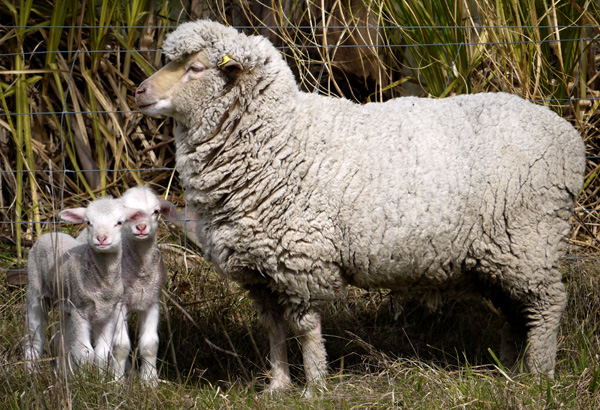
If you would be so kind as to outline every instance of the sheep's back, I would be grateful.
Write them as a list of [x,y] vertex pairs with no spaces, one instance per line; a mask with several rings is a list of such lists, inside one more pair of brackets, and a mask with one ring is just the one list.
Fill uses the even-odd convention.
[[516,240],[510,234],[526,236],[525,232],[546,229],[550,248],[557,248],[568,227],[568,214],[583,178],[584,148],[580,136],[568,123],[547,109],[506,94],[482,94],[438,100],[411,98],[396,99],[383,104],[352,106],[342,103],[336,114],[336,104],[319,111],[333,118],[320,132],[315,126],[308,127],[310,142],[306,158],[314,158],[301,187],[308,194],[296,196],[304,216],[322,226],[320,242],[331,260],[339,264],[348,282],[365,287],[403,287],[415,282],[426,282],[437,288],[443,282],[460,281],[462,272],[475,266],[485,257],[496,263],[509,263],[514,252],[531,252],[527,249],[513,249]]

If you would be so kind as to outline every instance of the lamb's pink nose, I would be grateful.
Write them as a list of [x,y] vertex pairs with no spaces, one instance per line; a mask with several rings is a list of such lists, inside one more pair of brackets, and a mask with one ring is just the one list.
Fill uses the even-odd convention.
[[136,224],[136,228],[140,233],[144,233],[146,231],[147,227],[147,225],[145,224],[138,224],[137,226]]
[[107,236],[97,236],[96,238],[100,244],[105,244],[103,243],[107,240]]
[[137,95],[144,94],[146,91],[146,87],[142,84],[136,89],[135,94]]

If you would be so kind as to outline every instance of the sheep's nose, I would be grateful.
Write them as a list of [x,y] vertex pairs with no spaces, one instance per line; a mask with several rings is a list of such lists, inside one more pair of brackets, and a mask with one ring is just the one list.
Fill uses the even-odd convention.
[[145,93],[147,89],[147,87],[142,84],[136,89],[135,93],[136,95],[140,95]]
[[100,244],[102,244],[107,240],[107,236],[97,236],[96,238]]
[[140,224],[136,225],[137,230],[141,232],[144,232],[146,230],[147,226],[146,224]]

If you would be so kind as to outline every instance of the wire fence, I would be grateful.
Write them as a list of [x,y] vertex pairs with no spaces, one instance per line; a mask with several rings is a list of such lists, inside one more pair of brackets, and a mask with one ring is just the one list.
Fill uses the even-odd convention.
[[[0,222],[0,231],[7,249],[23,245],[26,249],[39,233],[60,223],[55,217],[55,212],[99,193],[118,193],[124,186],[148,182],[162,195],[169,197],[181,207],[185,206],[183,188],[179,183],[174,165],[174,150],[172,146],[173,121],[146,118],[136,109],[132,96],[139,79],[147,75],[141,61],[135,69],[136,78],[119,78],[120,84],[113,87],[119,100],[104,102],[87,77],[83,66],[103,63],[121,67],[124,59],[144,55],[144,62],[159,61],[160,48],[137,50],[112,47],[99,50],[75,49],[44,50],[38,43],[20,52],[0,53],[0,62],[20,59],[26,62],[46,61],[53,56],[63,61],[62,66],[53,65],[34,68],[6,69],[7,65],[0,67],[0,77],[4,78],[3,105],[0,110],[0,146],[3,152],[3,166],[0,172],[1,207],[6,220]],[[397,44],[277,44],[301,78],[309,78],[308,72],[312,72],[312,82],[302,82],[306,91],[328,93],[324,86],[334,75],[335,60],[331,61],[336,51],[342,49],[373,49],[393,55],[396,51],[405,56],[429,52],[423,50],[453,47],[455,53],[447,59],[452,62],[446,69],[445,89],[459,77],[454,70],[465,48],[487,49],[520,45],[533,46],[578,43],[578,55],[573,57],[583,62],[598,45],[597,34],[586,37],[534,39],[519,41],[472,41],[449,43]],[[563,259],[567,264],[582,261],[600,262],[598,231],[600,224],[600,212],[597,189],[600,165],[597,109],[600,105],[600,92],[575,93],[583,73],[576,71],[571,88],[565,97],[537,94],[531,101],[540,104],[561,106],[563,116],[577,125],[589,146],[586,182],[590,192],[574,211],[573,224],[577,232],[569,238],[568,252]],[[366,26],[296,26],[293,30],[397,30],[401,31],[451,29],[493,30],[536,29],[559,30],[584,28],[591,33],[600,33],[600,26],[471,26],[450,27]],[[18,94],[9,92],[17,78],[49,77],[58,76],[48,88],[36,88],[36,83],[31,83],[26,93],[32,99],[25,112],[20,112],[11,101]],[[60,29],[82,32],[94,29],[111,30],[163,30],[165,26],[20,26],[4,26],[3,31]],[[14,131],[29,121],[33,133],[38,132],[41,138],[33,138],[32,149],[24,155],[19,169],[18,160],[10,156],[26,151]],[[45,199],[28,205],[15,189],[15,181],[24,180],[22,187],[29,184],[27,190]],[[22,256],[1,265],[0,273],[22,272],[26,257]],[[411,75],[418,84],[420,73],[418,66],[414,71],[396,69],[396,75]],[[294,62],[294,56],[307,50],[315,51],[303,62]],[[78,155],[92,154],[87,168],[73,155],[78,149]],[[52,91],[61,104],[45,104],[49,95],[35,95]],[[273,32],[291,29],[283,26],[266,26],[259,29]],[[96,118],[113,116],[110,124],[98,124]],[[111,133],[117,133],[116,137],[108,142],[97,139]],[[123,156],[121,161],[102,159],[102,155]],[[598,72],[584,80],[587,84],[597,80]],[[91,178],[104,178],[100,185],[91,183]],[[115,67],[103,67],[104,73],[114,73]],[[16,237],[17,226],[23,227],[23,236]],[[95,105],[85,106],[86,99],[95,99]],[[410,94],[411,90],[399,88],[398,94]],[[250,26],[237,26],[244,30],[256,30]],[[389,78],[388,84],[404,82]],[[98,63],[93,60],[95,54],[103,59]],[[109,144],[111,152],[100,153]],[[577,240],[580,232],[587,240]],[[109,86],[103,82],[96,87]],[[580,63],[579,71],[586,68]]]

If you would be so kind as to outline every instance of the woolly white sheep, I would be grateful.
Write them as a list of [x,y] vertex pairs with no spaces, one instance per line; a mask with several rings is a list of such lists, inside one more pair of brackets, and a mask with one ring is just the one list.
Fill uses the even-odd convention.
[[294,330],[302,344],[306,381],[320,383],[327,370],[318,305],[335,297],[349,284],[365,288],[382,288],[426,300],[440,296],[464,297],[474,293],[489,298],[502,310],[507,320],[500,350],[505,361],[515,360],[519,348],[527,346],[523,359],[529,370],[553,376],[559,323],[567,298],[558,265],[572,207],[584,179],[585,149],[581,138],[570,124],[546,108],[505,93],[469,95],[443,99],[403,98],[363,105],[300,91],[287,64],[268,40],[259,36],[248,36],[212,21],[185,22],[167,37],[162,49],[171,62],[140,85],[136,92],[136,102],[145,114],[175,117],[176,162],[190,205],[198,215],[197,234],[207,258],[219,273],[242,284],[255,302],[270,338],[271,390],[284,389],[290,382],[286,352],[286,322]]
[[111,359],[111,369],[118,376],[120,372],[114,357],[110,355],[116,323],[121,312],[120,305],[123,294],[123,284],[121,278],[121,231],[124,223],[143,220],[147,216],[143,211],[128,209],[112,198],[101,198],[90,203],[87,208],[66,209],[59,214],[62,219],[74,223],[87,223],[87,243],[83,244],[67,234],[57,232],[44,234],[36,242],[29,252],[26,321],[26,334],[24,342],[24,353],[29,369],[33,368],[34,360],[41,358],[45,340],[46,318],[46,302],[57,302],[62,312],[61,331],[56,335],[64,340],[64,353],[69,353],[75,366],[93,361],[105,367]]

